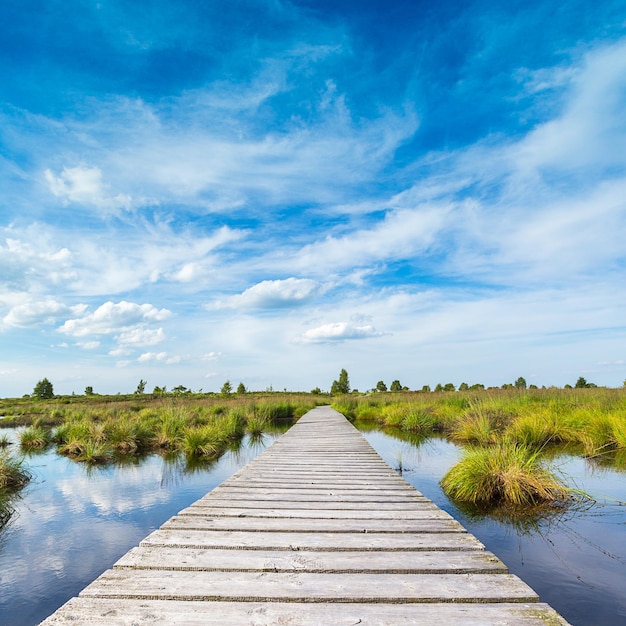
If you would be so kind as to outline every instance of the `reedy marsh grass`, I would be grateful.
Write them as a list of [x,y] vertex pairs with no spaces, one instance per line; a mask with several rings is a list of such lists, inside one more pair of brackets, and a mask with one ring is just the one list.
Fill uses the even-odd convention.
[[413,429],[426,435],[442,434],[452,441],[468,446],[466,455],[448,474],[442,483],[444,490],[455,499],[486,507],[501,505],[518,508],[543,506],[547,502],[563,502],[571,500],[568,491],[546,467],[547,453],[556,446],[569,446],[573,454],[582,450],[586,456],[602,459],[603,464],[624,459],[622,451],[626,451],[626,389],[591,389],[491,390],[466,392],[373,394],[363,397],[338,398],[333,407],[360,422],[373,422],[384,428],[409,432]]
[[467,449],[461,461],[449,470],[440,482],[445,493],[455,500],[476,505],[489,506],[503,505],[525,509],[529,506],[564,501],[570,493],[545,466],[539,451],[523,444],[499,442],[490,446],[471,447]]
[[51,442],[51,436],[49,430],[40,425],[34,425],[25,429],[19,434],[20,446],[25,449],[43,449]]
[[[321,399],[302,394],[247,394],[230,398],[185,396],[168,398],[136,397],[119,399],[108,397],[74,398],[26,403],[20,405],[19,422],[29,425],[21,434],[22,446],[26,449],[42,449],[52,442],[56,444],[58,453],[86,463],[104,463],[125,457],[154,453],[184,454],[190,457],[217,457],[247,433],[257,434],[272,427],[277,421],[299,417],[319,403]],[[15,421],[9,419],[5,425],[15,425]],[[30,406],[33,410],[29,415],[26,406]]]
[[31,473],[24,467],[23,459],[17,459],[12,456],[6,451],[0,451],[0,490],[18,490],[25,486],[32,478]]

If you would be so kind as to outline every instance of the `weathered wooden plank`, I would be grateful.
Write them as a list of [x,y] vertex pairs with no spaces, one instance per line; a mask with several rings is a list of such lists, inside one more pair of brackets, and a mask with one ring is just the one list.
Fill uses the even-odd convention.
[[288,501],[293,502],[300,501],[313,502],[317,501],[330,502],[364,502],[375,503],[398,502],[405,503],[412,500],[421,501],[420,495],[402,494],[398,495],[379,493],[358,493],[342,491],[320,490],[313,490],[309,492],[305,490],[230,490],[222,489],[214,495],[219,498],[226,498],[232,501],[240,500],[251,501],[278,501],[283,502]]
[[377,493],[408,494],[413,497],[416,493],[409,485],[396,482],[382,480],[377,483],[355,481],[351,484],[334,481],[280,481],[260,481],[252,479],[242,480],[238,482],[230,482],[221,486],[219,492],[226,490],[270,490],[283,492],[307,490],[315,490],[356,493]]
[[499,601],[514,602],[538,602],[538,596],[517,577],[509,574],[405,574],[401,576],[393,574],[320,574],[304,572],[279,573],[271,572],[230,572],[226,577],[223,572],[207,571],[179,571],[114,569],[106,572],[82,591],[81,596],[147,599],[171,599],[201,601],[214,600],[264,601],[337,602],[374,602],[382,600],[388,603],[402,603],[443,601],[454,602]]
[[365,556],[362,551],[344,552],[244,550],[214,550],[175,548],[160,546],[158,548],[142,547],[134,548],[115,563],[115,567],[151,569],[241,571],[262,571],[285,572],[302,571],[322,573],[336,572],[407,573],[507,573],[507,569],[501,561],[491,553],[483,551],[442,551],[404,552],[368,551]]
[[[315,501],[302,500],[292,501],[269,500],[265,501],[259,500],[253,501],[203,497],[196,502],[200,506],[214,506],[226,509],[230,508],[253,509],[289,509],[331,511],[343,510],[352,511],[379,511],[383,510],[379,505],[375,506],[370,502],[366,501],[342,502],[337,500]],[[404,500],[385,502],[384,511],[416,509],[432,502],[423,498],[408,501]]]
[[239,531],[199,531],[158,529],[151,534],[139,544],[145,546],[174,546],[202,548],[300,550],[364,550],[386,550],[393,551],[416,550],[483,550],[484,546],[474,537],[468,533],[450,532],[446,533],[432,532],[392,534],[382,533],[318,533],[278,532],[266,533]]
[[194,504],[180,511],[178,515],[222,516],[233,517],[284,518],[290,519],[297,518],[330,519],[354,519],[369,520],[373,519],[386,520],[444,519],[449,519],[449,514],[429,502],[425,502],[411,508],[407,507],[398,510],[394,509],[373,509],[369,507],[365,509],[316,509],[310,508],[306,509],[286,508],[245,508],[206,506],[199,504]]
[[348,519],[282,518],[263,518],[184,515],[175,516],[162,525],[162,530],[172,530],[176,529],[201,531],[214,530],[264,532],[288,532],[292,533],[305,532],[348,533],[387,533],[450,532],[467,533],[466,529],[450,516],[440,514],[428,519],[398,520],[382,519]]
[[229,624],[240,626],[275,626],[280,623],[295,626],[307,626],[330,623],[335,626],[398,626],[462,624],[466,626],[483,626],[490,624],[501,626],[567,626],[567,622],[546,604],[536,603],[460,604],[444,603],[422,604],[341,604],[307,603],[207,602],[114,599],[79,597],[70,600],[63,609],[46,620],[42,626],[75,626],[79,623],[86,626],[135,626],[142,624],[165,626],[222,626]]

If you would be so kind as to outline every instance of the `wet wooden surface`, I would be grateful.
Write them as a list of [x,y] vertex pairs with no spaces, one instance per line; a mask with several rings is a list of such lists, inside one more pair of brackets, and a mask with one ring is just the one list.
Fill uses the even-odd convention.
[[345,417],[326,406],[310,411],[264,453],[200,500],[170,519],[43,623],[47,626],[76,624],[113,625],[160,624],[339,624],[499,624],[567,624],[528,587],[456,521],[404,481],[378,455]]

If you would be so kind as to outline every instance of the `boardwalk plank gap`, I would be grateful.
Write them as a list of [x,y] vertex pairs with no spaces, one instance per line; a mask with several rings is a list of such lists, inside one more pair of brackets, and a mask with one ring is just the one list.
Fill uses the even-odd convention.
[[473,626],[493,624],[523,626],[568,624],[550,607],[540,601],[536,593],[509,570],[454,518],[431,502],[386,464],[344,416],[327,406],[311,410],[262,454],[215,489],[175,515],[45,621],[41,626],[86,624],[95,626],[152,624],[219,625],[320,624],[355,625],[459,624]]

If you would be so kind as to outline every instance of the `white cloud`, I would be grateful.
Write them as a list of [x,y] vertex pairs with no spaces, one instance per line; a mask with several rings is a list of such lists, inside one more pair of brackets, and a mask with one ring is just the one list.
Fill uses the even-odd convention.
[[31,291],[44,292],[52,286],[62,285],[75,278],[76,274],[72,266],[73,258],[70,250],[66,247],[59,247],[58,243],[50,236],[47,227],[34,222],[30,227],[20,231],[10,227],[4,229],[4,246],[0,239],[0,265],[2,269],[0,276],[0,285],[4,286],[3,292],[18,288],[25,292]]
[[55,196],[61,198],[65,204],[73,203],[85,205],[92,205],[100,209],[114,210],[119,209],[130,209],[133,205],[133,198],[126,194],[118,194],[114,196],[106,195],[107,189],[103,182],[102,171],[97,167],[87,167],[83,165],[75,167],[64,167],[61,173],[57,176],[49,169],[45,170],[44,174],[50,190]]
[[322,290],[321,286],[315,281],[310,279],[300,279],[292,277],[282,280],[265,280],[247,289],[242,293],[216,303],[216,308],[241,308],[278,309],[303,305],[319,294]]
[[338,342],[356,339],[364,339],[382,336],[384,333],[378,331],[371,325],[357,325],[345,322],[337,322],[322,325],[305,331],[297,340],[304,343],[317,343]]
[[383,262],[409,258],[425,253],[436,241],[436,237],[446,225],[446,218],[452,209],[451,205],[389,211],[382,221],[340,237],[329,236],[324,240],[304,246],[289,262],[297,267],[313,272],[325,273],[335,271],[343,271],[376,262]]
[[7,315],[2,319],[2,323],[7,326],[23,328],[37,326],[41,324],[52,324],[61,317],[69,315],[79,315],[86,310],[86,305],[82,305],[68,306],[50,297],[37,301],[33,300],[28,294],[21,294],[20,299],[27,301],[13,306],[12,306]]
[[[121,356],[128,355],[133,348],[154,345],[165,341],[165,334],[162,327],[149,328],[150,325],[164,321],[172,314],[168,309],[159,309],[149,304],[139,304],[123,301],[116,303],[109,301],[100,306],[93,312],[67,321],[57,331],[76,337],[86,337],[96,335],[112,335],[118,343],[118,348],[108,352],[113,356]],[[83,342],[83,347],[94,345],[94,342]]]
[[140,355],[137,360],[138,362],[159,361],[165,361],[167,357],[167,352],[153,353],[155,352],[147,352]]
[[560,170],[585,167],[588,172],[618,164],[623,165],[626,146],[623,119],[624,102],[623,93],[626,86],[626,43],[622,43],[594,51],[585,57],[583,66],[575,73],[571,73],[570,93],[564,110],[560,116],[541,125],[521,141],[514,152],[518,166],[523,170],[542,168],[550,168]]
[[121,346],[135,346],[139,347],[155,345],[161,343],[165,340],[165,335],[162,328],[154,329],[136,328],[132,328],[121,333],[116,337]]
[[81,347],[88,350],[97,348],[101,345],[99,341],[89,341],[87,342],[77,342],[76,346],[77,345]]

